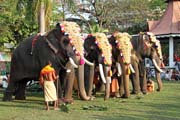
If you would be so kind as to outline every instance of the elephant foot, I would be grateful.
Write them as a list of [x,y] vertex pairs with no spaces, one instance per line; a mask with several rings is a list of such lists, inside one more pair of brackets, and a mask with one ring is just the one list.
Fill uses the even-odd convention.
[[144,94],[142,95],[147,95],[149,93],[145,92],[141,92]]
[[133,90],[133,92],[132,90],[130,94],[136,95],[142,92],[139,91],[141,90]]
[[3,101],[12,101],[13,100],[12,97],[12,92],[4,92],[4,96],[2,100]]
[[132,95],[139,94],[137,92],[133,91],[129,94],[134,94]]
[[26,100],[26,97],[24,96],[15,96],[15,99],[18,100]]
[[159,88],[157,89],[155,90],[159,92],[162,90]]
[[123,98],[129,98],[131,96],[129,95],[124,94],[120,97]]
[[116,93],[111,93],[111,95],[110,96],[114,98],[120,98],[121,97],[119,93],[120,92],[114,92]]
[[90,99],[90,100],[94,100],[96,97],[95,96],[91,96]]
[[59,104],[65,103],[66,104],[73,104],[74,102],[73,98],[69,99],[65,98],[63,98],[59,100]]
[[104,97],[104,101],[108,100],[110,98],[106,96]]

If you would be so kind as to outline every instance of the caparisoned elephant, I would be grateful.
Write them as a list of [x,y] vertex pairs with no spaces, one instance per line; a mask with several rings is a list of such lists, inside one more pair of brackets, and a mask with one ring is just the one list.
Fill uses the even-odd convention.
[[71,72],[68,72],[66,76],[63,81],[64,81],[64,93],[63,97],[64,102],[69,103],[73,102],[72,93],[74,81],[75,77],[76,77],[78,85],[77,85],[79,90],[80,96],[83,100],[90,100],[90,96],[86,94],[84,83],[84,65],[85,63],[93,67],[94,65],[94,64],[89,62],[84,56],[84,48],[83,43],[84,45],[84,39],[81,35],[81,30],[78,24],[77,23],[71,22],[71,24],[66,24],[70,22],[63,22],[61,23],[64,27],[64,30],[69,38],[71,38],[71,44],[73,45],[73,49],[76,55],[76,62],[77,68],[76,66],[75,70],[71,63],[70,65],[69,62],[66,67],[67,67],[68,70],[71,70]]
[[113,63],[118,72],[115,72],[119,75],[116,75],[118,79],[119,84],[120,88],[120,96],[124,98],[128,98],[130,96],[129,81],[129,76],[131,71],[134,72],[134,71],[131,65],[131,50],[132,52],[131,36],[127,33],[123,33],[117,32],[113,34],[109,39],[110,45],[111,43],[113,50],[112,48]]
[[[147,85],[146,75],[146,71],[144,63],[145,58],[150,58],[152,61],[155,67],[156,73],[156,78],[158,85],[157,91],[160,91],[162,88],[162,81],[160,76],[160,72],[162,72],[161,68],[160,68],[162,63],[163,64],[162,60],[162,56],[161,47],[160,43],[153,34],[148,32],[144,32],[139,34],[138,37],[135,37],[132,39],[133,49],[134,50],[132,55],[133,55],[132,65],[134,66],[136,72],[136,77],[135,77],[132,79],[133,89],[132,93],[139,93],[140,91],[145,94],[147,93],[146,89]],[[138,76],[139,74],[140,80],[139,82]],[[140,85],[140,90],[139,87],[139,83]]]
[[38,80],[39,78],[40,70],[45,66],[48,61],[51,61],[53,66],[58,74],[60,70],[66,69],[65,68],[65,64],[70,60],[72,63],[75,59],[76,61],[75,56],[72,45],[70,44],[70,40],[68,36],[66,34],[63,29],[63,25],[62,27],[61,24],[57,24],[55,28],[47,33],[43,35],[38,35],[32,36],[21,42],[13,52],[12,57],[11,64],[10,77],[10,81],[8,86],[4,93],[3,101],[10,101],[12,100],[12,96],[16,88],[15,97],[15,99],[25,99],[25,89],[27,81],[32,80]]
[[89,96],[91,96],[92,92],[92,88],[94,76],[94,68],[95,70],[97,66],[99,69],[100,75],[102,80],[105,85],[105,95],[104,100],[108,99],[110,95],[110,91],[111,75],[112,56],[112,49],[111,45],[110,45],[106,35],[103,33],[95,33],[90,35],[85,39],[84,43],[85,55],[86,59],[95,64],[95,66],[93,67],[85,67],[85,79],[87,84],[86,85],[87,89],[86,90]]

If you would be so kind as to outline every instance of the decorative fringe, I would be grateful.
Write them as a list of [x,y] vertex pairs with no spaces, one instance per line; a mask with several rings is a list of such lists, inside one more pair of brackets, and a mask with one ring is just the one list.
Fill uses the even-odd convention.
[[128,75],[132,72],[131,71],[129,67],[129,65],[126,72],[127,76]]
[[80,60],[80,65],[81,65],[85,64],[85,61],[83,57],[81,57]]
[[111,77],[112,75],[112,70],[109,70],[108,75],[109,76]]

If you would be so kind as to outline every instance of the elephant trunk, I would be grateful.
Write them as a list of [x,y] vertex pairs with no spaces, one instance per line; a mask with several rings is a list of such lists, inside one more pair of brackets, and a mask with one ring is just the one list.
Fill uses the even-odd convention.
[[89,87],[87,88],[89,88],[87,92],[88,94],[88,96],[92,96],[93,85],[94,75],[94,66],[90,66],[90,70],[89,83]]
[[109,98],[110,94],[110,89],[111,77],[107,77],[107,81],[105,85],[105,95],[104,100],[107,100]]
[[105,95],[104,100],[107,100],[109,98],[110,94],[110,90],[111,76],[110,77],[109,73],[111,69],[108,65],[107,68],[106,66],[104,71],[106,78],[105,91]]
[[86,64],[88,64],[90,66],[94,66],[94,63],[92,63],[85,58],[84,59]]
[[90,98],[91,97],[87,96],[84,85],[84,65],[78,65],[80,66],[76,69],[78,69],[77,74],[78,82],[78,86],[80,95],[83,100],[90,100]]
[[[73,86],[75,79],[75,73],[73,72],[75,72],[74,68],[71,63],[68,63],[66,66],[67,69],[68,67],[68,71],[65,72],[67,72],[65,82],[64,80],[65,89],[65,93],[64,97],[67,102],[69,99],[69,101],[73,100],[72,95]],[[68,72],[69,71],[71,72]]]

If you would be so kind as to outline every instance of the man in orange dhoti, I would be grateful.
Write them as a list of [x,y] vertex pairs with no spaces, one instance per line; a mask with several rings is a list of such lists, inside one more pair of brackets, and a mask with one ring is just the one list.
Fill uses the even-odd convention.
[[54,110],[58,110],[58,103],[56,88],[54,84],[54,82],[57,78],[55,74],[55,72],[54,68],[51,67],[51,63],[50,63],[47,65],[41,70],[40,75],[40,83],[42,86],[44,90],[44,95],[46,107],[46,111],[47,110],[51,109],[49,107],[49,102],[52,101],[54,102]]

